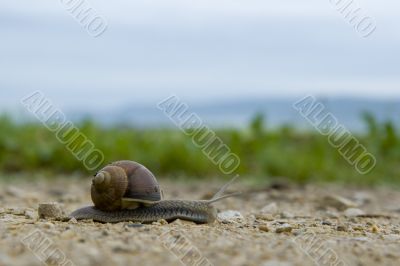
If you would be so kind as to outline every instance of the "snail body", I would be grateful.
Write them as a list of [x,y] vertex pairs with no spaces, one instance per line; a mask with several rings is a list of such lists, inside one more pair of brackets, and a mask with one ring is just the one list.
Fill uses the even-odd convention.
[[212,223],[216,218],[217,210],[206,201],[174,200],[163,200],[158,203],[147,206],[143,206],[133,209],[123,209],[109,212],[100,210],[93,206],[81,208],[73,212],[70,216],[78,219],[92,219],[95,221],[112,223],[130,221],[144,223],[149,223],[163,219],[167,221],[172,221],[176,219],[188,220],[197,223]]
[[216,218],[217,212],[212,203],[237,194],[237,193],[221,196],[229,185],[235,178],[223,187],[214,196],[211,200],[163,200],[161,190],[155,177],[145,166],[133,161],[117,161],[106,166],[97,173],[92,180],[91,191],[91,195],[94,206],[83,207],[71,213],[70,216],[79,219],[91,219],[95,221],[113,223],[117,222],[130,221],[148,223],[163,219],[170,221],[177,219],[189,220],[198,223],[212,223]]

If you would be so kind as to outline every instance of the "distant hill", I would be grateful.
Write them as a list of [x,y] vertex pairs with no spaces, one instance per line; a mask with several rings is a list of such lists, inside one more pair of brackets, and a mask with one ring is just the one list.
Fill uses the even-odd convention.
[[[242,100],[213,102],[194,105],[189,105],[189,112],[193,112],[200,116],[204,122],[211,126],[227,126],[242,127],[247,125],[253,116],[257,113],[261,113],[265,114],[267,127],[277,127],[285,124],[289,124],[302,128],[311,126],[308,123],[291,105],[299,99],[246,99]],[[353,131],[363,131],[365,125],[361,118],[362,112],[369,112],[373,114],[378,121],[383,121],[390,120],[400,126],[400,101],[374,100],[343,98],[322,98],[317,100],[324,104],[329,112],[333,113],[340,123],[345,125],[349,129]],[[103,124],[127,123],[142,127],[165,126],[174,126],[172,122],[155,106],[132,106],[128,105],[116,110],[107,110],[102,112],[86,113],[75,111],[67,114],[75,120],[79,120],[85,117],[90,117]]]

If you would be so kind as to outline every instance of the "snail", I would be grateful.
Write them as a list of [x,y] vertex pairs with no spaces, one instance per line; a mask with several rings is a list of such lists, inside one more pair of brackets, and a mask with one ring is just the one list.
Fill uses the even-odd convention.
[[91,219],[95,221],[113,223],[127,221],[146,223],[150,223],[162,219],[169,221],[180,219],[192,221],[196,223],[210,223],[215,221],[217,213],[213,203],[223,199],[237,195],[238,193],[223,195],[228,186],[237,178],[235,177],[226,184],[209,200],[164,200],[158,183],[154,175],[144,166],[136,162],[124,160],[115,162],[108,165],[103,168],[95,174],[92,180],[91,191],[91,196],[94,206],[84,207],[76,210],[70,214],[70,218],[81,219]]

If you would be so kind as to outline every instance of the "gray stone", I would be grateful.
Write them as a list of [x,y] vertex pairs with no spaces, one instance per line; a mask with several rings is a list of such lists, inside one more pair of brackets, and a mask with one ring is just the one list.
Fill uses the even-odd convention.
[[352,208],[357,207],[357,204],[354,202],[346,198],[336,195],[330,195],[325,197],[324,197],[322,201],[321,202],[321,207],[325,208],[328,207],[333,207],[339,210],[345,210],[349,208]]
[[278,214],[279,210],[279,209],[276,203],[274,202],[271,203],[265,206],[261,209],[261,213],[263,214],[267,214],[274,215]]
[[286,219],[290,219],[294,218],[294,215],[293,214],[286,211],[282,211],[284,212],[281,212],[280,217]]
[[25,218],[35,220],[37,217],[36,213],[34,211],[30,210],[25,210],[24,212]]
[[276,228],[275,232],[278,233],[291,232],[293,228],[291,225],[287,224],[283,224]]
[[347,217],[356,217],[360,215],[364,215],[365,213],[361,209],[353,208],[349,208],[345,210],[344,215]]
[[38,210],[38,214],[40,218],[61,218],[64,216],[64,212],[61,205],[59,203],[55,202],[52,202],[48,203],[40,203],[39,206]]
[[225,211],[220,213],[219,212],[217,216],[218,220],[223,221],[221,222],[226,221],[224,222],[228,221],[228,222],[240,220],[244,219],[244,217],[242,215],[239,211],[229,210],[227,211]]

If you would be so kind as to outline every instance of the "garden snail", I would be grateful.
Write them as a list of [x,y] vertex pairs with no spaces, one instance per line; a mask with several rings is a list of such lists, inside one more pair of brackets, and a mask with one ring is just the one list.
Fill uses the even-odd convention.
[[169,221],[177,219],[182,219],[192,221],[198,223],[209,223],[215,221],[217,212],[212,203],[231,196],[237,195],[238,192],[221,196],[236,177],[226,184],[209,200],[163,200],[161,191],[154,175],[145,166],[133,161],[117,161],[106,166],[97,173],[92,180],[91,191],[91,195],[94,206],[84,207],[72,212],[69,216],[78,219],[91,219],[102,222],[115,222],[130,221],[147,223],[163,219]]

